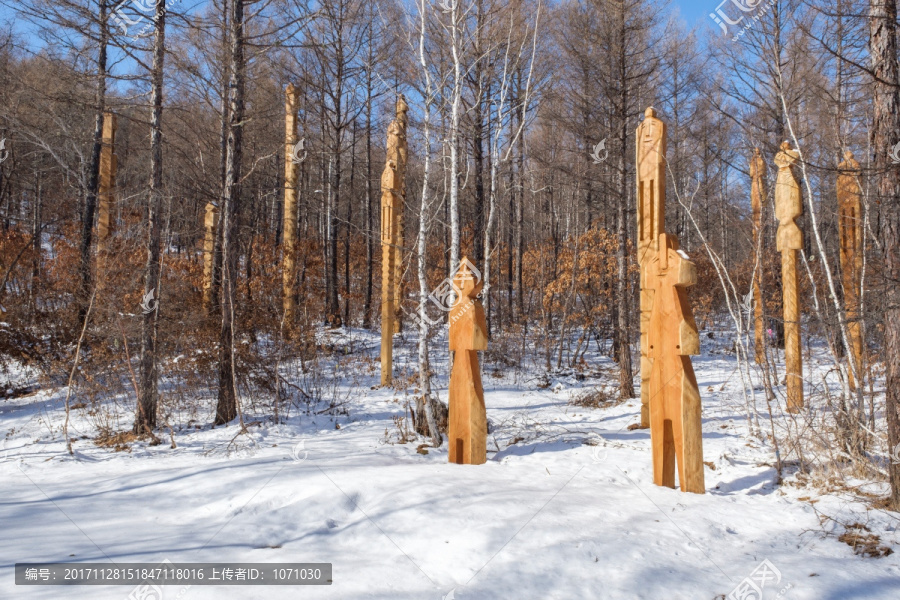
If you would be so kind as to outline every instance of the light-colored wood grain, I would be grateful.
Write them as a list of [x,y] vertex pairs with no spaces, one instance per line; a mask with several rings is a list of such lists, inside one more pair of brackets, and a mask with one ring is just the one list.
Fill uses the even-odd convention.
[[99,257],[105,258],[108,251],[107,243],[114,230],[114,214],[115,190],[117,170],[117,158],[115,154],[115,139],[117,127],[117,118],[115,114],[107,112],[103,114],[102,143],[100,158],[98,199],[98,244],[97,248]]
[[487,349],[487,328],[483,306],[477,297],[484,284],[468,267],[469,261],[464,257],[454,279],[454,288],[459,291],[455,304],[450,312],[449,348],[454,355],[449,388],[449,462],[459,464],[482,464],[486,462],[487,419],[478,353]]
[[[667,129],[665,123],[658,118],[655,110],[651,107],[645,111],[645,118],[638,127],[636,133],[637,199],[637,256],[642,275],[645,263],[657,253],[659,236],[665,229],[666,156]],[[649,399],[650,389],[649,383],[652,361],[648,354],[648,325],[654,299],[654,291],[641,286],[640,295],[641,401],[641,427],[650,427]]]
[[705,484],[703,467],[701,406],[699,391],[689,356],[699,354],[699,336],[685,288],[696,284],[696,266],[679,249],[676,237],[661,233],[654,258],[645,262],[642,284],[645,288],[654,292],[654,300],[648,325],[649,335],[648,355],[652,362],[649,385],[650,421],[654,476],[654,482],[658,485],[675,488],[675,468],[676,464],[681,491],[705,494]]
[[205,207],[204,230],[203,259],[202,302],[202,306],[205,313],[209,315],[212,305],[212,291],[214,271],[214,263],[215,241],[218,213],[218,208],[214,203],[208,202]]
[[[837,186],[839,222],[840,256],[844,301],[851,347],[848,355],[853,362],[854,370],[862,376],[864,355],[859,310],[859,305],[862,265],[863,239],[861,208],[860,165],[854,158],[853,153],[848,151],[839,167]],[[852,369],[849,373],[849,387],[855,391],[856,383]]]
[[394,333],[399,330],[399,317],[401,293],[400,289],[402,256],[402,220],[404,203],[405,185],[404,181],[407,157],[407,145],[406,132],[408,121],[407,115],[408,107],[402,95],[398,99],[396,107],[396,117],[388,127],[386,161],[385,168],[382,174],[381,185],[382,301],[381,348],[381,385],[388,385],[392,384],[392,341]]
[[804,406],[800,321],[798,295],[797,266],[797,252],[804,247],[802,232],[794,220],[803,213],[801,190],[792,169],[800,155],[785,141],[775,159],[778,170],[775,191],[775,210],[779,225],[776,236],[777,249],[782,255],[782,279],[785,335],[785,348],[787,407],[789,411],[795,412]]

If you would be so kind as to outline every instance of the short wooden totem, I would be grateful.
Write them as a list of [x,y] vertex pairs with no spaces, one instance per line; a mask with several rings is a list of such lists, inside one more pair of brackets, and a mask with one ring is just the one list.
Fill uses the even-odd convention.
[[[98,198],[98,226],[97,245],[98,271],[105,271],[105,263],[108,257],[108,244],[114,228],[114,209],[117,168],[117,158],[115,154],[115,138],[117,127],[117,119],[115,114],[106,111],[103,116],[102,141],[100,160]],[[98,284],[105,278],[97,277]]]
[[[766,199],[764,187],[765,169],[765,162],[761,155],[759,148],[755,148],[753,157],[750,162],[752,218],[754,247],[758,249],[758,255],[762,257],[763,233],[763,221],[762,217]],[[762,364],[765,360],[765,349],[766,343],[763,300],[761,291],[762,285],[762,263],[760,262],[754,275],[753,284],[754,312],[755,358],[756,364]]]
[[849,383],[852,390],[857,389],[853,373],[862,374],[863,344],[860,322],[859,305],[862,265],[863,237],[861,217],[861,190],[859,182],[860,165],[854,158],[853,153],[848,151],[844,154],[845,159],[839,166],[840,173],[837,184],[839,216],[840,256],[845,307],[848,323],[849,342],[851,347],[848,355],[853,361],[854,368],[849,374]]
[[679,484],[682,492],[705,493],[702,446],[701,400],[690,357],[699,353],[699,336],[685,289],[696,283],[696,267],[679,248],[677,238],[661,233],[658,239],[658,250],[646,261],[643,276],[643,287],[653,291],[653,304],[648,325],[649,335],[648,354],[652,362],[649,380],[650,402],[650,422],[654,475],[656,485],[675,488],[675,468],[677,463]]
[[482,464],[486,462],[487,421],[478,352],[487,349],[487,328],[483,306],[477,297],[484,285],[468,267],[469,261],[464,257],[454,280],[454,286],[458,293],[456,303],[450,313],[449,350],[454,353],[449,389],[449,462],[459,464]]
[[295,254],[297,233],[297,202],[300,167],[295,156],[295,148],[298,142],[297,129],[297,117],[299,98],[299,91],[292,83],[286,86],[285,109],[285,169],[283,219],[282,295],[285,326],[289,328],[293,326],[295,313],[295,294],[296,272]]
[[408,107],[402,95],[398,99],[396,107],[396,117],[388,127],[386,164],[381,179],[382,198],[381,203],[382,281],[381,375],[381,385],[389,385],[392,381],[392,338],[398,327],[398,316],[400,293],[400,249],[402,242],[402,219],[404,203],[405,184],[404,179],[407,156],[407,145],[406,132],[408,120],[407,115]]
[[796,411],[803,407],[804,402],[797,271],[797,252],[803,248],[803,239],[802,232],[795,221],[803,212],[801,191],[792,169],[800,154],[791,148],[789,142],[784,142],[775,158],[775,162],[779,169],[776,181],[775,194],[775,210],[779,225],[776,236],[777,250],[782,254],[783,306],[784,313],[787,407],[789,411]]
[[[637,249],[642,281],[646,263],[657,255],[659,236],[665,230],[666,150],[666,125],[656,115],[656,111],[651,107],[646,110],[644,120],[637,129],[636,138],[637,184]],[[641,427],[650,427],[649,405],[650,391],[649,384],[652,360],[648,352],[648,327],[654,300],[654,290],[645,288],[642,284],[640,293],[641,371]]]

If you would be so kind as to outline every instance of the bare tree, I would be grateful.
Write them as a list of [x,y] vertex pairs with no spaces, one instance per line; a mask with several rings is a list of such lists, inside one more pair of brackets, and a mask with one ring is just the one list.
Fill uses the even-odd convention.
[[[882,206],[881,234],[885,256],[885,284],[886,303],[884,316],[886,381],[886,410],[889,450],[900,448],[900,166],[892,162],[889,155],[900,142],[900,68],[898,64],[897,21],[897,0],[871,0],[869,14],[870,36],[870,50],[874,79],[874,107],[873,140],[878,196]],[[891,488],[891,505],[894,510],[900,510],[900,461],[891,460],[888,469]]]

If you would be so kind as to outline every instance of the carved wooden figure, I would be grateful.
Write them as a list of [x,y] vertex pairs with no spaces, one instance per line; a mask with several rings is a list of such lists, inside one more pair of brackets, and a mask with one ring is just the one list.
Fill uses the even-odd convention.
[[[651,107],[646,110],[644,120],[637,129],[636,138],[637,184],[637,250],[642,282],[645,264],[657,254],[659,235],[665,231],[665,196],[666,184],[665,173],[666,137],[667,131],[666,126],[656,115],[656,111]],[[641,399],[641,425],[646,428],[650,426],[649,404],[650,392],[649,383],[652,361],[648,353],[648,326],[654,299],[654,290],[645,288],[642,284],[640,295]]]
[[299,173],[300,167],[295,158],[294,148],[298,142],[297,129],[297,115],[299,96],[299,90],[292,84],[288,84],[286,88],[285,115],[285,172],[283,218],[283,255],[282,262],[284,323],[289,328],[293,325],[295,312],[295,292],[296,272],[295,255],[297,232],[297,202]]
[[[844,156],[845,160],[839,165],[839,174],[837,186],[839,217],[840,256],[845,306],[848,323],[849,342],[851,346],[849,354],[857,374],[862,375],[863,344],[859,316],[859,298],[862,268],[863,237],[861,217],[861,191],[859,181],[860,165],[854,158],[853,153],[848,151]],[[852,390],[857,388],[852,369],[849,374],[849,383]]]
[[399,209],[395,211],[396,227],[396,244],[394,264],[394,333],[400,333],[402,329],[402,316],[401,301],[404,283],[402,273],[403,266],[402,251],[404,244],[403,206],[405,206],[406,192],[405,175],[408,157],[408,145],[406,135],[408,124],[408,106],[403,95],[399,95],[396,107],[396,117],[401,134],[400,143],[397,148],[397,167],[400,184],[399,201]]
[[408,107],[402,95],[398,98],[396,109],[397,116],[388,127],[386,164],[381,179],[382,198],[381,203],[382,281],[381,374],[381,385],[389,385],[392,381],[392,338],[398,326],[397,311],[400,307],[400,253],[403,206],[403,195],[405,191],[404,179],[407,154],[406,132]]
[[650,421],[654,474],[654,482],[658,485],[675,488],[675,468],[677,463],[679,484],[682,492],[705,493],[702,448],[702,429],[700,396],[690,357],[699,353],[699,336],[685,289],[696,283],[696,267],[679,248],[676,237],[660,233],[658,247],[652,259],[646,261],[643,276],[643,286],[652,291],[654,299],[648,327],[650,333],[648,354],[652,362],[649,380],[650,402]]
[[803,407],[804,401],[797,271],[797,253],[803,246],[802,232],[794,220],[803,213],[801,190],[793,173],[792,168],[799,156],[798,151],[792,150],[788,142],[784,142],[775,158],[775,162],[779,169],[775,189],[775,204],[776,216],[779,222],[776,238],[778,251],[782,254],[783,304],[784,311],[787,408],[793,412]]
[[[765,162],[761,155],[759,148],[755,148],[753,157],[750,162],[751,186],[751,197],[754,247],[758,249],[760,257],[764,254],[762,250],[763,239],[762,234],[763,221],[762,216],[766,199],[764,187],[765,169]],[[755,351],[755,360],[757,364],[762,364],[765,360],[765,347],[766,343],[763,300],[761,291],[762,273],[762,265],[761,261],[754,275],[753,284],[754,313]]]
[[202,307],[206,314],[210,313],[212,305],[212,295],[214,272],[215,241],[218,215],[218,209],[215,203],[207,202],[205,209],[204,227],[205,233],[204,237],[203,254]]
[[449,389],[449,462],[459,464],[482,464],[486,462],[487,421],[478,352],[487,349],[487,328],[483,306],[477,298],[483,287],[483,281],[468,268],[469,261],[464,257],[454,279],[454,288],[459,291],[456,303],[450,313],[449,350],[454,353]]
[[98,199],[98,257],[101,262],[100,270],[108,252],[108,241],[113,231],[114,223],[114,199],[117,170],[117,158],[115,154],[115,137],[117,126],[117,117],[112,113],[106,112],[103,116],[102,143],[100,161]]

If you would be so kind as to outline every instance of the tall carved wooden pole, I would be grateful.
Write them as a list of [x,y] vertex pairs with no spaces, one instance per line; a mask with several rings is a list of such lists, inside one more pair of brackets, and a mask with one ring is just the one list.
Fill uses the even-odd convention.
[[803,213],[800,187],[793,173],[792,168],[799,156],[798,151],[792,150],[788,142],[784,142],[775,158],[775,162],[779,169],[775,189],[775,208],[779,226],[776,239],[777,249],[782,255],[782,264],[783,308],[784,312],[787,407],[790,412],[795,412],[804,406],[799,306],[798,299],[797,253],[803,246],[802,232],[794,221]]
[[285,115],[285,172],[282,239],[283,247],[282,267],[283,281],[283,300],[284,322],[288,330],[293,326],[295,315],[295,291],[296,273],[295,256],[297,232],[297,201],[300,159],[296,157],[294,151],[297,144],[297,117],[299,90],[292,84],[288,84],[286,88]]
[[[859,300],[862,266],[863,236],[861,218],[861,191],[859,183],[860,165],[854,158],[853,153],[848,151],[844,156],[845,160],[839,165],[839,175],[837,185],[839,216],[840,252],[845,307],[851,348],[848,353],[857,374],[862,375],[863,344],[860,323]],[[849,383],[852,390],[857,389],[852,370],[849,374]]]
[[402,307],[401,303],[403,291],[403,263],[404,229],[403,215],[406,198],[405,174],[408,157],[408,146],[406,136],[408,124],[408,107],[404,97],[400,95],[397,102],[396,111],[396,117],[402,133],[401,139],[402,143],[398,147],[398,157],[397,164],[401,185],[399,206],[394,212],[396,223],[396,245],[394,259],[394,333],[400,333],[402,329]]
[[655,257],[658,250],[659,236],[665,229],[665,184],[666,126],[657,116],[654,108],[647,108],[644,120],[637,129],[636,138],[637,183],[637,243],[638,261],[641,272],[640,312],[641,350],[641,427],[650,427],[650,377],[652,361],[648,352],[648,327],[654,300],[654,291],[643,286],[645,263]]
[[204,228],[205,230],[203,252],[202,307],[205,315],[210,315],[212,308],[212,294],[213,288],[214,266],[215,243],[218,212],[218,208],[216,204],[212,202],[208,202],[205,207]]
[[97,245],[98,275],[98,284],[104,280],[98,274],[105,270],[108,256],[108,243],[114,227],[114,216],[115,188],[117,169],[117,158],[115,154],[115,137],[117,126],[117,118],[113,113],[107,112],[103,116],[102,143],[100,162],[98,200],[98,240]]
[[651,435],[655,484],[675,488],[675,467],[677,462],[680,487],[683,492],[705,493],[702,447],[702,428],[700,396],[690,357],[699,353],[699,336],[685,288],[696,284],[696,267],[679,248],[678,239],[661,232],[658,238],[657,250],[651,260],[645,260],[642,281],[643,288],[653,291],[653,304],[648,325],[648,355],[652,362],[649,382]]
[[382,196],[381,205],[382,279],[381,375],[381,385],[389,385],[392,381],[392,339],[397,327],[397,316],[395,312],[399,307],[399,260],[400,232],[402,225],[405,164],[407,157],[407,147],[406,132],[408,107],[402,95],[398,98],[396,109],[397,116],[388,127],[386,164],[381,179]]
[[763,274],[762,256],[763,234],[763,221],[762,216],[766,199],[764,187],[765,169],[765,162],[761,155],[759,148],[755,148],[753,157],[750,162],[751,186],[751,196],[754,246],[758,254],[759,265],[753,280],[754,310],[755,360],[757,364],[762,364],[765,360],[765,347],[766,343],[763,300],[761,291]]
[[449,449],[449,462],[459,464],[482,464],[486,462],[487,420],[478,353],[487,349],[487,328],[483,306],[477,297],[483,287],[483,280],[465,256],[453,280],[457,296],[456,303],[450,311],[449,350],[454,353],[449,389],[449,422],[448,427]]

